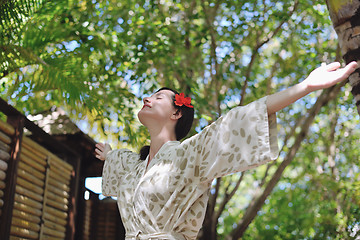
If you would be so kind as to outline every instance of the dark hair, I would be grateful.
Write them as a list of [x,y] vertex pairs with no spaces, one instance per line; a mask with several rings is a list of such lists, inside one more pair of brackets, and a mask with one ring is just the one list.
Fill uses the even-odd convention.
[[[180,106],[175,105],[175,95],[180,93],[170,88],[164,87],[156,91],[157,92],[161,91],[162,90],[169,90],[173,92],[174,93],[173,98],[173,105],[177,110],[181,112],[182,116],[178,120],[175,129],[176,140],[179,141],[185,137],[189,132],[192,126],[193,121],[194,117],[194,108],[190,108],[185,106],[186,105]],[[145,160],[150,150],[150,146],[143,146],[140,151],[140,158],[141,160]]]

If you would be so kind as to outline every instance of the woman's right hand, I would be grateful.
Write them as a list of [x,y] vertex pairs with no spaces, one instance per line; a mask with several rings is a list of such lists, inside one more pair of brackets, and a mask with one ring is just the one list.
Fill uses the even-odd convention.
[[109,144],[105,143],[106,144],[100,143],[96,144],[96,146],[95,153],[97,158],[103,161],[104,161],[108,152],[112,150]]

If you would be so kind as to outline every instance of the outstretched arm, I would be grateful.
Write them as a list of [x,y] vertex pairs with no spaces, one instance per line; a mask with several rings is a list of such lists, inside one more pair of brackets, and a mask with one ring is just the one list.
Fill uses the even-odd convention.
[[314,91],[330,87],[348,78],[349,76],[358,66],[356,62],[352,62],[343,68],[340,68],[340,63],[336,62],[335,62],[319,67],[312,71],[307,78],[303,81],[287,89],[271,95],[267,99],[267,103],[268,114],[270,115],[286,107],[291,104],[297,100]]

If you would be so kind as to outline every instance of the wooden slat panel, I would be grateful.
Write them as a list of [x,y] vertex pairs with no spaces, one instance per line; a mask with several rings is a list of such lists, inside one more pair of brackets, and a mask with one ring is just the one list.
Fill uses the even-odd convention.
[[4,189],[6,185],[4,181],[0,181],[0,189]]
[[4,180],[6,177],[6,173],[2,170],[0,170],[0,180]]
[[62,197],[59,196],[49,191],[47,193],[47,199],[55,201],[62,204],[67,205],[69,202],[68,198]]
[[33,215],[36,216],[40,217],[42,213],[42,211],[38,209],[32,207],[25,204],[20,203],[18,202],[14,202],[14,209],[18,209],[17,210],[25,212]]
[[46,226],[44,226],[44,234],[52,236],[61,238],[65,238],[65,232],[57,231],[58,230],[51,229]]
[[38,194],[34,192],[24,188],[19,185],[17,185],[16,188],[16,193],[26,196],[36,201],[41,202],[43,201],[43,196],[40,194]]
[[11,149],[9,145],[0,140],[0,149],[6,152],[10,152],[10,148]]
[[65,204],[60,203],[56,201],[50,200],[52,199],[47,199],[47,205],[59,210],[62,211],[66,212],[68,210],[68,206]]
[[45,226],[49,228],[50,229],[52,229],[57,231],[64,232],[65,234],[66,230],[66,229],[64,225],[62,225],[52,222],[48,220],[45,220],[44,222]]
[[71,178],[71,172],[64,171],[60,168],[57,167],[53,165],[50,165],[50,170],[55,173],[62,178],[67,180],[69,182]]
[[53,165],[57,166],[58,167],[63,168],[67,170],[67,172],[72,172],[73,170],[73,166],[70,164],[61,159],[55,155],[53,154],[49,155],[50,157],[50,164]]
[[[66,166],[60,162],[58,158],[51,157],[50,156],[49,161],[50,168],[54,168],[57,169],[65,174],[70,177],[72,173],[73,169],[74,168],[70,165]],[[67,164],[67,163],[61,160],[63,163]]]
[[19,163],[18,169],[24,170],[37,178],[43,181],[44,181],[45,177],[45,174],[44,173],[37,170],[33,168],[29,165],[21,161]]
[[44,190],[43,189],[43,188],[36,186],[32,184],[28,181],[20,177],[18,177],[17,180],[17,184],[29,190],[39,194],[42,195],[43,195]]
[[62,219],[66,220],[68,215],[67,213],[63,212],[51,207],[47,206],[45,206],[44,211],[45,212],[57,217]]
[[69,184],[69,180],[68,180],[64,178],[60,175],[53,171],[50,171],[50,178],[52,178],[62,183],[67,185]]
[[7,162],[4,161],[0,159],[0,170],[6,171],[8,169],[8,165]]
[[64,238],[55,237],[44,234],[43,233],[43,237],[39,240],[64,240]]
[[8,161],[10,158],[10,154],[7,152],[1,149],[0,150],[0,159],[5,160],[3,161]]
[[28,240],[28,239],[14,236],[10,236],[9,240]]
[[[59,158],[29,138],[23,137],[22,151],[20,154],[20,161],[18,167],[17,187],[13,215],[15,218],[12,228],[21,227],[25,228],[27,224],[35,224],[40,223],[39,218],[44,219],[39,229],[35,227],[32,228],[33,232],[37,232],[39,236],[35,239],[52,239],[56,240],[65,238],[68,217],[69,199],[70,188],[69,184],[74,173],[72,166]],[[10,234],[14,237],[22,237],[31,239],[35,236],[25,236],[25,233],[21,232],[18,234]]]
[[66,226],[67,223],[65,218],[65,221],[64,219],[58,218],[55,216],[49,213],[47,213],[45,212],[43,216],[44,219],[50,220],[50,221],[58,224],[64,226]]
[[48,189],[47,190],[63,198],[67,198],[69,197],[69,193],[66,191],[60,190],[62,189],[57,189],[57,188],[49,184],[48,187]]
[[51,179],[48,180],[49,184],[50,184],[56,188],[64,191],[69,192],[70,190],[70,189],[69,185],[59,182],[54,179],[49,178]]
[[15,195],[15,201],[22,204],[26,205],[30,207],[34,207],[33,208],[41,210],[42,208],[42,203],[36,201],[31,199],[32,198],[27,197],[23,195],[21,195],[17,193]]
[[0,121],[0,130],[7,134],[8,135],[12,136],[13,135],[15,134],[15,130],[14,127],[7,123],[1,120]]
[[42,166],[45,166],[46,164],[46,158],[42,158],[37,156],[32,152],[25,148],[22,148],[22,154],[23,154],[28,157],[30,158]]
[[0,132],[0,141],[4,142],[6,144],[10,144],[11,142],[11,138],[7,135],[1,131]]
[[11,226],[10,234],[14,236],[23,237],[30,239],[38,239],[39,235],[37,232],[32,231],[18,227],[14,226]]
[[82,235],[84,239],[85,240],[90,240],[91,230],[92,221],[93,207],[93,201],[85,201],[85,209],[83,226],[83,230]]
[[41,220],[40,217],[32,215],[33,214],[26,213],[26,212],[15,209],[13,211],[13,216],[15,216],[21,219],[27,220],[31,222],[39,224]]
[[39,232],[40,228],[41,227],[37,224],[23,219],[18,218],[13,216],[12,221],[12,225],[22,228],[30,230],[35,232]]
[[33,155],[38,158],[46,160],[45,159],[47,158],[48,154],[45,154],[41,152],[37,149],[40,149],[37,147],[33,147],[35,146],[39,145],[38,144],[32,140],[29,140],[33,142],[32,143],[30,146],[28,143],[24,142],[23,146],[26,150],[31,152],[32,154]]
[[39,187],[43,188],[44,186],[44,181],[34,176],[30,173],[22,169],[19,169],[18,167],[18,176],[19,176],[24,179],[34,184]]
[[41,172],[45,172],[45,167],[42,165],[38,163],[31,158],[27,156],[22,153],[20,155],[20,160],[26,163],[32,167],[36,169]]
[[57,163],[58,163],[58,165],[63,167],[69,170],[70,171],[72,171],[73,168],[72,165],[71,165],[58,157],[52,153],[50,152],[46,149],[38,144],[27,137],[24,137],[23,140],[24,143],[31,146],[31,147],[36,148],[38,152],[42,153],[47,156],[48,156]]

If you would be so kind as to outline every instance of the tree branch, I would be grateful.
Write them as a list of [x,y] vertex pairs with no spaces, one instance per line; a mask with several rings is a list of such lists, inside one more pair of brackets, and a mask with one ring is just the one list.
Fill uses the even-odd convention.
[[217,1],[215,7],[214,7],[211,12],[210,8],[207,8],[204,0],[202,0],[201,3],[205,17],[205,22],[209,29],[211,42],[210,43],[210,68],[211,80],[209,85],[210,89],[215,83],[215,93],[217,93],[213,95],[213,102],[216,103],[218,113],[221,114],[220,102],[217,101],[219,95],[218,95],[220,91],[219,80],[219,65],[217,59],[216,50],[217,46],[216,37],[216,32],[214,28],[213,24],[216,14],[217,11],[222,1]]
[[296,10],[299,3],[299,0],[297,0],[294,4],[291,11],[290,12],[287,19],[285,19],[279,23],[279,25],[271,32],[260,42],[257,43],[257,44],[252,51],[251,59],[245,74],[245,80],[241,95],[240,96],[240,101],[239,106],[243,106],[247,87],[251,72],[252,72],[252,68],[256,58],[258,56],[259,50],[259,49],[271,40],[281,29],[284,24],[288,21],[295,11]]
[[271,179],[263,191],[260,195],[255,195],[252,201],[246,211],[242,219],[237,226],[230,235],[230,239],[238,239],[242,237],[246,229],[256,216],[258,211],[260,210],[264,203],[266,199],[279,181],[285,169],[291,162],[294,158],[297,152],[301,145],[301,143],[306,136],[309,128],[313,121],[315,117],[320,111],[321,107],[325,106],[328,102],[336,97],[340,90],[343,85],[345,85],[345,82],[337,85],[326,90],[324,90],[313,106],[308,112],[307,117],[301,128],[301,130],[297,136],[295,142],[289,151],[283,162],[281,163]]
[[221,214],[224,210],[226,205],[229,201],[234,195],[239,187],[241,182],[242,182],[244,176],[244,172],[241,172],[241,175],[236,183],[235,187],[234,187],[230,193],[225,192],[225,195],[222,202],[221,203],[218,209],[214,215],[213,214],[213,219],[212,221],[214,226],[212,227],[216,228],[218,220]]

